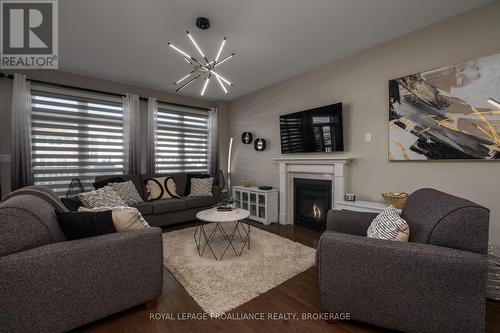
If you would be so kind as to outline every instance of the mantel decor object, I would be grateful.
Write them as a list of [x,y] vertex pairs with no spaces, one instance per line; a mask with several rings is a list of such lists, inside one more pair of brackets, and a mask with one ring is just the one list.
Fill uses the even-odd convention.
[[266,140],[262,138],[257,138],[254,142],[254,147],[256,151],[264,151],[266,148]]
[[250,132],[244,132],[241,137],[242,142],[245,144],[250,144],[252,142],[253,138],[252,133]]

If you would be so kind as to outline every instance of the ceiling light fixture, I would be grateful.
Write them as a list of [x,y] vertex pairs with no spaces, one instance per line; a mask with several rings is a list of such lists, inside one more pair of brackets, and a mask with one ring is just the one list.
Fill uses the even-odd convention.
[[[200,95],[203,96],[208,86],[212,74],[215,76],[221,88],[228,95],[228,91],[224,84],[224,83],[231,86],[234,84],[220,74],[214,71],[213,69],[224,63],[233,57],[236,53],[232,53],[225,57],[220,61],[218,61],[226,43],[227,37],[224,38],[219,48],[216,56],[214,60],[209,61],[202,50],[189,31],[186,31],[188,38],[203,59],[200,61],[169,42],[168,45],[184,57],[182,58],[193,67],[193,70],[189,72],[172,84],[176,85],[187,79],[193,75],[196,75],[178,88],[175,90],[178,92],[199,78],[202,78],[204,82]],[[210,21],[206,18],[200,17],[196,19],[196,25],[200,30],[207,30],[210,26]]]

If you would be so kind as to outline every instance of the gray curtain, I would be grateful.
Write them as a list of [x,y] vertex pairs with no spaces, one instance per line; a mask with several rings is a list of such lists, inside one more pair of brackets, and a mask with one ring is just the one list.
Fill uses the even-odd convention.
[[34,181],[32,169],[31,125],[31,86],[25,75],[15,74],[13,82],[12,107],[11,124],[11,190],[15,190],[25,186],[33,185]]
[[208,123],[209,133],[208,152],[209,172],[212,177],[217,177],[217,172],[219,168],[219,146],[218,123],[218,110],[215,108],[211,108],[209,111]]
[[123,99],[123,134],[124,156],[124,174],[141,174],[140,146],[140,137],[139,133],[140,129],[140,103],[139,96],[134,94],[127,94]]
[[146,169],[147,173],[152,174],[156,173],[155,164],[155,149],[157,120],[158,104],[157,99],[153,97],[148,97],[147,120],[147,138],[146,161]]

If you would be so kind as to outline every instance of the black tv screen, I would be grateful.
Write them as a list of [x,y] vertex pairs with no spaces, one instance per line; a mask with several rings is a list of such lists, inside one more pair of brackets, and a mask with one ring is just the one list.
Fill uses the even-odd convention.
[[330,105],[324,106],[304,111],[284,115],[280,116],[281,150],[283,154],[290,153],[323,152],[328,152],[343,151],[342,102]]

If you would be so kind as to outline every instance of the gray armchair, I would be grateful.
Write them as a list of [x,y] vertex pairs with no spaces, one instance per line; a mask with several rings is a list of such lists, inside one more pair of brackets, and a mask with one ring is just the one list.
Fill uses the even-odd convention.
[[410,225],[410,239],[408,243],[366,238],[366,232],[372,220],[377,214],[348,211],[329,211],[327,223],[327,231],[323,233],[318,244],[317,259],[322,312],[349,312],[352,319],[407,332],[484,332],[485,298],[487,275],[487,255],[489,210],[469,201],[432,189],[422,189],[413,193],[408,199],[401,215]]

